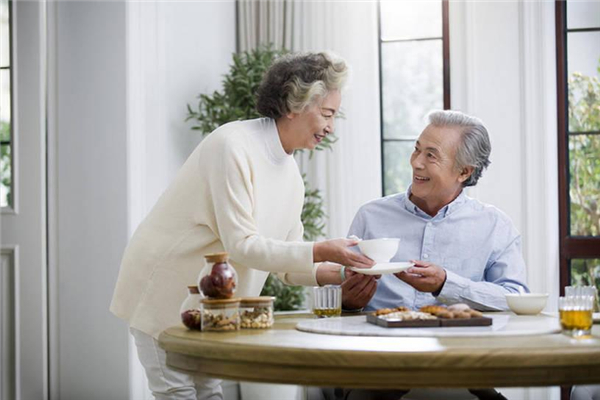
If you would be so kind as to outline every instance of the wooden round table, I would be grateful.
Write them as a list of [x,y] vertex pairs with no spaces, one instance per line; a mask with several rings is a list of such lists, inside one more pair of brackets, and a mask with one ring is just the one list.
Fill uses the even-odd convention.
[[383,389],[452,387],[471,388],[546,386],[600,383],[600,326],[594,325],[591,338],[576,340],[561,334],[549,334],[528,336],[473,337],[467,338],[445,337],[379,337],[330,335],[301,332],[295,329],[296,323],[313,315],[279,315],[272,330],[244,330],[226,333],[190,331],[183,327],[171,327],[160,334],[159,344],[167,353],[167,364],[175,368],[232,380],[295,384],[313,386]]

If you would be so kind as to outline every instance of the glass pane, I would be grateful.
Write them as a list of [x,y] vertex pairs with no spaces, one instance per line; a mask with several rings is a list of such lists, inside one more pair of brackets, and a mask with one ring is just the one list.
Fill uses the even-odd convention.
[[12,205],[11,196],[12,174],[11,155],[11,118],[10,78],[10,70],[0,70],[0,141],[1,145],[0,152],[0,207],[4,207]]
[[384,195],[388,195],[400,192],[404,192],[408,187],[412,180],[412,169],[410,163],[410,157],[414,147],[415,141],[412,140],[408,141],[390,141],[384,142],[383,148],[384,158],[384,183],[385,191]]
[[10,65],[9,52],[9,19],[8,4],[8,0],[0,0],[0,67],[6,67]]
[[[11,145],[1,145],[0,148],[0,207],[7,207],[12,205],[11,174],[12,169],[11,166]],[[5,129],[5,122],[0,122],[0,128],[3,132]]]
[[571,0],[567,0],[567,29],[590,28],[595,28],[600,27],[600,3],[596,0],[576,0],[578,1]]
[[[570,284],[573,286],[595,286],[600,292],[600,259],[574,259],[570,261],[571,280]],[[595,311],[599,311],[600,307],[600,297],[597,297],[597,302],[595,307]]]
[[568,34],[568,66],[569,76],[568,80],[569,100],[569,130],[573,132],[590,131],[600,131],[600,32],[576,32]]
[[576,236],[600,236],[600,135],[574,135],[569,137],[570,188],[570,234]]
[[382,64],[383,138],[416,138],[425,127],[425,117],[430,110],[443,108],[443,63],[442,40],[429,41],[382,43]]
[[414,1],[406,0],[400,1],[394,0],[392,1],[381,1],[381,35],[382,40],[426,38],[435,37],[442,37],[442,4],[441,0],[435,1]]

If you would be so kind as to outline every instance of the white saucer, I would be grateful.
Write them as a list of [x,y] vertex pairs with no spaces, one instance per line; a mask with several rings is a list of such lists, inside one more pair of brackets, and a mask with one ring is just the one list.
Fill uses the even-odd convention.
[[350,270],[367,275],[378,275],[394,273],[400,272],[405,270],[413,266],[414,264],[410,262],[392,262],[388,263],[379,263],[370,268],[361,268],[351,267]]

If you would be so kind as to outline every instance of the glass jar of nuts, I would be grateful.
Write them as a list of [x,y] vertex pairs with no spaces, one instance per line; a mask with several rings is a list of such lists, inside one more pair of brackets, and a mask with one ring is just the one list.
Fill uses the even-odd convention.
[[206,298],[202,300],[202,316],[201,321],[202,327],[202,331],[235,331],[240,329],[240,319],[239,310],[240,298],[225,299],[212,299]]
[[264,296],[258,297],[241,298],[240,309],[241,329],[262,329],[269,328],[274,324],[273,309],[273,302],[276,297]]

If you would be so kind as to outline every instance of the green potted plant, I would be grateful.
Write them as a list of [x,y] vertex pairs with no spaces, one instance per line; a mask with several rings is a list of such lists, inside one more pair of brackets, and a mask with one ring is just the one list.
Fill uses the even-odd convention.
[[[219,126],[231,121],[257,118],[261,117],[255,109],[256,99],[255,95],[265,72],[274,60],[288,51],[276,50],[269,46],[263,46],[253,50],[233,55],[233,62],[228,73],[224,75],[222,83],[223,87],[221,91],[215,91],[211,94],[199,94],[197,106],[193,108],[188,103],[187,107],[188,115],[186,120],[195,122],[191,129],[200,131],[203,136],[208,135]],[[305,179],[305,199],[301,218],[304,226],[304,240],[313,241],[324,235],[325,215],[322,196],[318,189],[311,189]],[[276,311],[299,310],[304,304],[304,288],[285,285],[275,276],[270,274],[260,295],[276,296],[274,307]],[[331,149],[332,144],[338,139],[328,134],[315,150]]]

